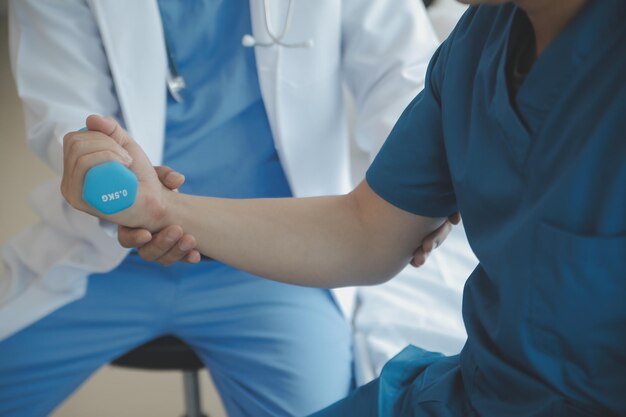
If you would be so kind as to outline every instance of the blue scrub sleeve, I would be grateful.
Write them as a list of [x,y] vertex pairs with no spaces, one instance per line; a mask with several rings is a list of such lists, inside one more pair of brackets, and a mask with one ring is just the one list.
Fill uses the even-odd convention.
[[424,89],[409,105],[403,113],[367,172],[366,179],[370,187],[381,197],[394,206],[415,214],[428,217],[447,217],[457,211],[456,200],[444,146],[441,107],[437,86],[441,84],[448,39],[435,53],[429,65]]

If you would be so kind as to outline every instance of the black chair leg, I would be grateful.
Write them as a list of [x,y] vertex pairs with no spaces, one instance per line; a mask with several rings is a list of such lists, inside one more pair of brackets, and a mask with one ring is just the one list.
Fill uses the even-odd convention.
[[185,398],[186,415],[182,417],[208,417],[202,413],[200,397],[198,371],[183,371],[184,398]]

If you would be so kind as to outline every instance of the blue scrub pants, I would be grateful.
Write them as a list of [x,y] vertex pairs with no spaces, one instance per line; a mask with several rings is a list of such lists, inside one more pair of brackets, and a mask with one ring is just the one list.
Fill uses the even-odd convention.
[[192,346],[210,371],[229,416],[303,416],[323,408],[348,394],[352,378],[351,341],[349,327],[327,290],[298,287],[260,279],[217,262],[204,262],[200,265],[177,265],[167,268],[147,264],[132,254],[117,271],[91,276],[85,297],[64,307],[0,343],[0,417],[34,417],[47,415],[67,397],[98,368],[145,342],[165,334],[173,334]]
[[367,384],[362,386],[351,392],[349,396],[327,407],[320,411],[313,414],[308,417],[379,417],[378,407],[379,385],[379,379],[375,379]]
[[410,345],[385,364],[378,378],[367,384],[351,392],[349,396],[310,416],[311,417],[410,417],[477,417],[469,405],[461,376],[458,355],[446,357],[439,353],[430,352]]

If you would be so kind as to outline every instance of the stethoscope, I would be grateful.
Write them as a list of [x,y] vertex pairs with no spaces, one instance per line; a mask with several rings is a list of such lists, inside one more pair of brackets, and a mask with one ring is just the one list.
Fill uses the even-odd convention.
[[[315,45],[312,39],[297,43],[287,43],[282,41],[288,32],[291,25],[293,12],[293,0],[288,0],[287,15],[281,32],[277,36],[274,32],[270,14],[268,0],[263,0],[264,16],[266,30],[271,42],[259,42],[250,34],[244,35],[241,42],[243,46],[248,48],[257,46],[262,47],[268,47],[277,46],[289,48],[311,48]],[[179,72],[173,54],[170,42],[166,32],[165,40],[168,62],[169,72],[167,78],[167,87],[174,100],[179,103],[183,102],[183,98],[182,93],[186,86],[183,76]]]
[[250,34],[243,35],[242,44],[245,47],[253,47],[258,46],[263,47],[280,46],[288,48],[311,48],[315,45],[312,39],[311,39],[298,43],[286,43],[282,40],[289,30],[292,20],[292,12],[293,0],[288,0],[287,16],[286,17],[282,32],[278,35],[275,35],[269,11],[269,7],[268,0],[263,0],[264,13],[266,32],[270,38],[270,42],[259,42]]

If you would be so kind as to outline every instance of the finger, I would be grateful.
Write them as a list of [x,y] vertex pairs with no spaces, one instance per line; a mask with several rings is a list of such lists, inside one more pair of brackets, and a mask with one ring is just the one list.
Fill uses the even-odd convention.
[[138,252],[143,259],[147,261],[154,261],[162,257],[171,249],[176,245],[183,235],[182,227],[176,225],[172,225],[163,229],[155,235],[151,241],[139,248]]
[[89,129],[100,132],[112,139],[126,150],[133,158],[133,163],[130,168],[140,181],[153,181],[152,177],[156,177],[154,169],[149,159],[143,150],[119,124],[116,120],[110,117],[105,117],[94,115],[87,117],[86,125]]
[[118,143],[105,134],[99,131],[95,131],[83,130],[82,129],[74,132],[70,132],[64,136],[63,141],[64,149],[66,150],[76,145],[80,147],[83,143],[85,144],[89,144],[94,142],[107,143],[111,144],[122,149],[124,148]]
[[178,189],[184,183],[185,179],[184,175],[166,166],[156,166],[155,170],[159,179],[163,185],[172,190]]
[[430,252],[438,247],[445,239],[451,229],[452,225],[449,221],[446,221],[437,229],[426,237],[422,243],[422,247],[425,252]]
[[107,162],[116,161],[126,165],[126,163],[118,153],[107,149],[108,150],[95,151],[97,152],[82,155],[78,157],[74,164],[74,169],[72,174],[72,179],[76,181],[82,181],[87,171],[94,166]]
[[[85,169],[77,170],[79,164],[78,161],[85,156],[102,151],[110,152],[109,156],[104,155],[104,159],[100,159],[100,162],[107,162],[113,160],[117,161],[126,166],[130,166],[132,159],[125,150],[109,139],[103,140],[93,135],[87,139],[84,137],[80,138],[76,135],[64,140],[64,163],[63,186],[74,185],[78,181],[82,181],[84,175]],[[77,191],[70,188],[70,194]],[[83,159],[83,163],[87,160]]]
[[130,135],[124,130],[114,118],[110,117],[105,117],[97,115],[91,115],[86,120],[86,125],[89,130],[103,133],[116,141],[120,145],[125,148],[134,141]]
[[187,234],[182,236],[178,242],[162,256],[156,260],[160,264],[164,266],[168,266],[180,261],[183,261],[187,255],[195,246],[195,240],[192,236]]
[[424,251],[425,250],[421,247],[417,249],[417,250],[414,254],[410,264],[416,268],[422,266],[426,261],[428,257],[429,253]]
[[[98,164],[112,161],[116,161],[128,167],[132,164],[132,157],[121,147],[110,140],[89,140],[77,142],[74,146],[68,159],[71,168],[70,175],[76,179],[81,178],[83,173],[88,169]],[[83,166],[89,161],[93,161],[92,165],[87,167]],[[96,154],[100,156],[91,156]]]
[[460,212],[457,212],[448,218],[448,220],[453,224],[451,225],[455,225],[459,224],[461,220],[461,216]]
[[[187,263],[194,264],[200,262],[201,258],[201,255],[197,249],[195,249],[197,245],[196,239],[191,235],[186,234],[179,242],[179,246],[182,250],[187,252],[186,256],[180,261]],[[187,248],[192,248],[191,250],[187,250]]]
[[184,262],[188,263],[193,264],[199,263],[201,259],[201,255],[199,251],[195,249],[194,249],[186,256]]
[[82,132],[72,135],[67,135],[64,139],[64,160],[65,166],[70,168],[70,174],[73,175],[73,168],[79,158],[87,154],[108,150],[117,154],[121,159],[117,159],[126,166],[130,166],[133,160],[129,153],[122,147],[106,136],[98,132]]
[[[64,167],[64,171],[61,189],[63,195],[70,204],[75,208],[90,212],[91,206],[86,203],[82,198],[85,177],[88,170],[97,165],[111,161],[115,161],[123,163],[122,158],[116,153],[110,150],[106,150],[80,156],[76,161],[74,167]],[[70,174],[66,173],[66,168],[74,171]]]
[[179,248],[184,252],[188,252],[196,248],[197,244],[195,237],[191,235],[187,234],[185,234],[180,240],[178,243]]
[[122,247],[129,248],[137,248],[141,247],[149,242],[152,238],[152,234],[148,230],[142,229],[129,228],[124,226],[118,226],[118,241]]

